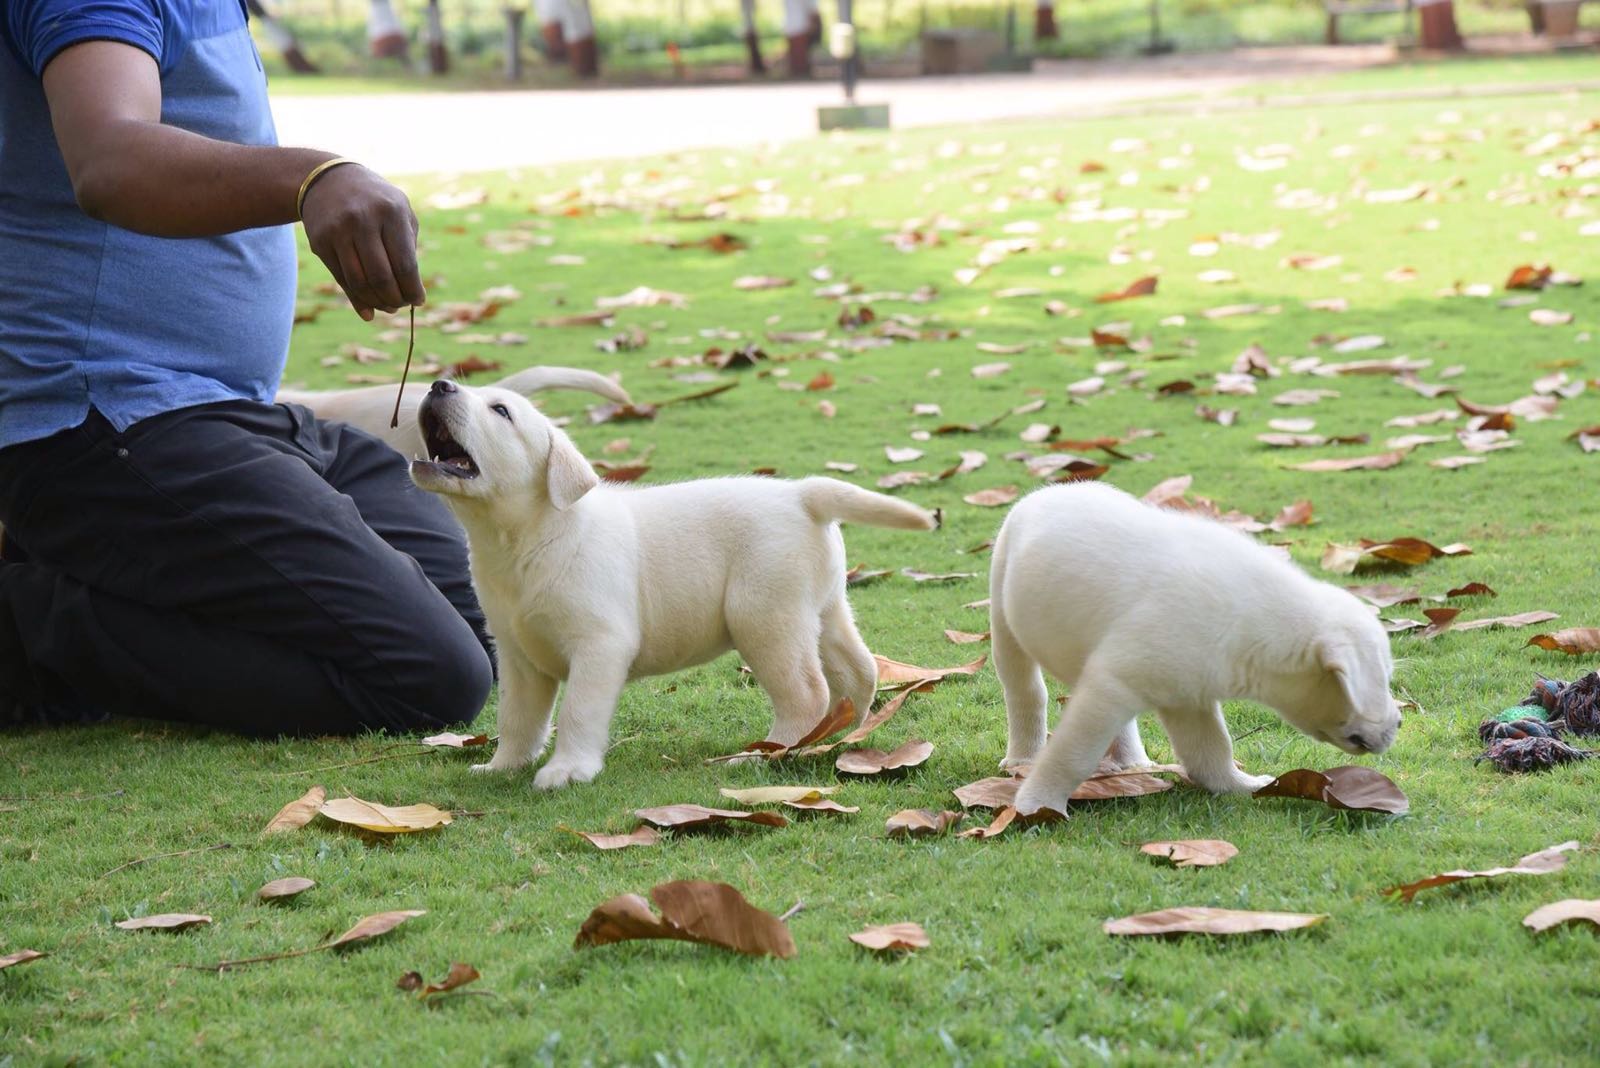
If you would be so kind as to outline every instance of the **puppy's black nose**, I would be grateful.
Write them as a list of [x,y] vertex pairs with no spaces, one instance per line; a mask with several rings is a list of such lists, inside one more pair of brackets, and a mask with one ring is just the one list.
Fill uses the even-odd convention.
[[445,379],[433,381],[430,392],[434,394],[446,394],[456,392],[457,388],[456,384],[452,381]]

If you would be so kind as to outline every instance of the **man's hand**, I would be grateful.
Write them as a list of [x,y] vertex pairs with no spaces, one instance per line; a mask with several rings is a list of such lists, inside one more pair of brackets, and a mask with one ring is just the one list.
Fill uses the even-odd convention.
[[391,313],[406,305],[421,304],[426,298],[416,258],[417,219],[404,192],[360,165],[346,164],[328,170],[314,181],[305,197],[302,218],[311,250],[320,258],[364,320],[372,320],[375,308]]

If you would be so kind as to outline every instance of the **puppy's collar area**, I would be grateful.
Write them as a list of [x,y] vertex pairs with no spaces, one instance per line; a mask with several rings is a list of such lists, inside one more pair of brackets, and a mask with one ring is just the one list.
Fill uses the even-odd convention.
[[434,410],[433,399],[432,394],[424,400],[419,412],[419,423],[429,459],[414,461],[419,465],[423,465],[437,473],[464,479],[473,479],[479,477],[480,471],[475,461],[464,447],[454,439],[439,414]]

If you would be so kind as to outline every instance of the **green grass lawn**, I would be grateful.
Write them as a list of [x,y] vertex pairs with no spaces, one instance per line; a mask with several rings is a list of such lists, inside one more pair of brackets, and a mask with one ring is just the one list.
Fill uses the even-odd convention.
[[[988,670],[913,697],[873,742],[933,741],[932,759],[900,780],[845,782],[835,797],[861,813],[601,854],[560,829],[627,831],[635,807],[718,800],[719,787],[833,781],[832,765],[705,766],[767,729],[767,701],[729,658],[625,691],[607,769],[595,783],[543,797],[515,778],[472,776],[467,753],[385,750],[391,739],[252,742],[146,722],[5,736],[0,761],[0,955],[27,946],[52,956],[0,974],[0,1064],[1090,1064],[1594,1064],[1598,943],[1587,929],[1531,937],[1519,923],[1536,905],[1600,895],[1594,764],[1514,779],[1473,764],[1478,720],[1524,696],[1536,672],[1571,678],[1597,665],[1524,647],[1531,629],[1394,637],[1398,692],[1416,703],[1393,751],[1367,760],[1410,794],[1411,816],[1396,819],[1186,790],[1083,807],[1069,823],[981,841],[886,841],[882,821],[901,807],[955,807],[950,789],[993,773],[1006,745],[1000,686]],[[1595,390],[1562,402],[1559,420],[1517,424],[1518,446],[1454,472],[1427,463],[1463,451],[1453,443],[1421,446],[1393,470],[1311,474],[1285,464],[1383,451],[1388,418],[1445,407],[1380,376],[1275,377],[1254,395],[1197,398],[1242,413],[1231,428],[1195,417],[1196,396],[1155,393],[1177,379],[1205,388],[1252,342],[1276,360],[1329,353],[1330,339],[1377,333],[1387,345],[1360,355],[1425,357],[1473,402],[1507,403],[1556,367],[1579,379],[1600,374],[1595,283],[1535,295],[1576,322],[1547,328],[1496,302],[1513,266],[1544,262],[1580,275],[1596,268],[1596,177],[1560,176],[1551,165],[1600,148],[1594,96],[967,129],[819,140],[767,153],[720,152],[483,179],[486,203],[446,212],[423,205],[438,181],[415,182],[432,302],[472,300],[488,286],[515,285],[523,295],[473,331],[525,334],[505,347],[422,330],[418,355],[574,364],[618,372],[636,398],[652,402],[706,387],[657,361],[756,339],[775,360],[713,400],[666,408],[654,422],[588,426],[578,395],[549,397],[589,456],[650,453],[649,483],[771,468],[796,477],[848,460],[865,486],[891,471],[884,445],[926,449],[911,467],[938,473],[969,448],[989,455],[982,469],[900,492],[947,515],[936,534],[847,529],[850,559],[871,567],[980,574],[942,586],[895,576],[852,592],[864,636],[878,653],[919,664],[958,664],[977,654],[942,631],[983,631],[986,555],[963,552],[994,534],[1003,514],[962,503],[975,490],[1034,482],[1010,455],[1033,419],[1078,439],[1153,428],[1105,478],[1133,492],[1191,473],[1195,492],[1261,517],[1309,497],[1318,522],[1287,537],[1294,558],[1314,571],[1326,542],[1411,536],[1470,545],[1474,554],[1340,581],[1416,583],[1431,595],[1476,579],[1500,596],[1464,604],[1463,619],[1549,609],[1560,626],[1600,625],[1594,582],[1596,463],[1565,436],[1600,420]],[[792,961],[755,960],[667,941],[572,951],[577,927],[600,900],[678,878],[723,879],[775,914],[802,900]],[[267,818],[313,784],[390,804],[425,802],[466,813],[444,830],[372,845],[324,824],[261,840]],[[1103,920],[1179,904],[1329,913],[1327,924],[1293,935],[1171,942],[1110,939]],[[336,387],[352,372],[398,376],[398,363],[322,365],[345,342],[405,350],[315,291],[323,271],[305,256],[302,295],[321,315],[297,329],[288,379]],[[965,336],[853,350],[811,271],[874,292],[938,288],[930,304],[872,299],[880,323],[901,313]],[[1228,708],[1241,760],[1254,773],[1348,763],[1257,706]],[[1494,866],[1571,837],[1586,845],[1562,873],[1434,890],[1401,907],[1381,888],[1453,868]],[[394,908],[428,912],[369,947],[212,974],[179,967],[312,945],[364,915]],[[639,285],[687,293],[690,307],[625,310],[612,331],[534,326]],[[1143,841],[1223,837],[1241,850],[1224,868],[1172,871],[1138,854]],[[933,945],[905,960],[872,959],[845,937],[863,924],[919,921]],[[1371,445],[1276,451],[1254,440],[1275,417],[1315,417],[1319,434],[1372,434]],[[427,1009],[394,985],[404,971],[440,977],[454,960],[482,970],[476,992]],[[155,912],[208,912],[215,924],[179,935],[118,931],[115,920]],[[1115,358],[1147,377],[1071,403],[1064,388]],[[732,257],[641,242],[726,230],[751,244]],[[986,239],[1035,238],[968,286],[956,280]],[[1120,319],[1148,351],[1098,354],[1071,341]],[[982,421],[1041,397],[1047,406],[978,434],[912,440],[942,423]],[[285,874],[319,882],[288,908],[255,905],[255,888]],[[938,218],[950,226],[940,246],[900,253],[884,236]],[[1093,296],[1159,272],[1155,296],[1100,306]],[[1302,386],[1340,391],[1313,408],[1276,408],[1272,396]],[[645,349],[607,354],[594,344],[631,325],[649,334]],[[1189,250],[1214,236],[1275,234],[1269,248],[1226,240],[1211,258]],[[1276,144],[1283,168],[1246,170],[1235,156]],[[484,236],[511,230],[550,242],[496,253]],[[761,341],[766,330],[828,330],[820,345]],[[740,275],[793,277],[786,289],[735,291]],[[162,859],[106,875],[130,860],[224,843],[233,848]],[[1322,271],[1280,266],[1297,253],[1344,258]],[[1438,296],[1455,283],[1491,283],[1493,298]],[[1262,312],[1209,320],[1203,310],[1248,302]],[[825,370],[837,381],[826,393],[792,390]],[[1367,198],[1420,183],[1421,200]],[[1146,738],[1157,760],[1171,754],[1153,722]],[[1344,296],[1345,312],[1309,310],[1306,303]],[[1030,346],[1015,356],[979,351],[978,343]],[[1566,141],[1541,156],[1526,150],[1550,133]],[[1010,372],[975,379],[972,368],[1000,360]]]

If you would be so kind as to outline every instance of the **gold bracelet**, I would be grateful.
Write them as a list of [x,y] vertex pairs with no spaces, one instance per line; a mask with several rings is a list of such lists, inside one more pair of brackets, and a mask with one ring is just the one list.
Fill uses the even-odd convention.
[[340,157],[325,161],[313,168],[300,185],[296,201],[296,219],[303,221],[303,207],[306,196],[313,183],[327,171],[344,164],[352,164],[358,162],[351,159]]

